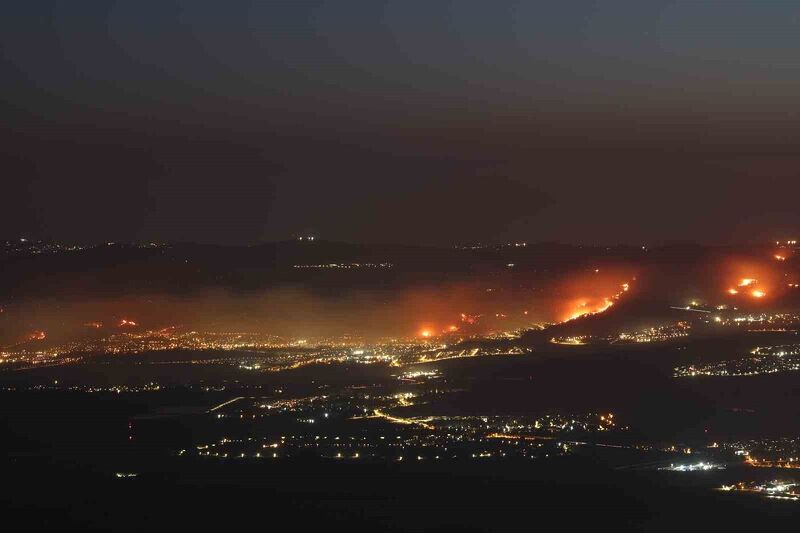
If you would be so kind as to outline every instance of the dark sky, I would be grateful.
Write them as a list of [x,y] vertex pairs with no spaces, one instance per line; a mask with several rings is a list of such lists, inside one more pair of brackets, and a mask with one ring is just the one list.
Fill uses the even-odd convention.
[[40,0],[8,3],[0,19],[0,157],[3,198],[0,220],[3,236],[24,235],[73,241],[126,240],[189,240],[230,244],[282,239],[302,231],[346,241],[447,244],[466,241],[518,239],[604,243],[685,240],[732,242],[796,235],[800,222],[800,4],[783,0],[655,1],[383,1]]

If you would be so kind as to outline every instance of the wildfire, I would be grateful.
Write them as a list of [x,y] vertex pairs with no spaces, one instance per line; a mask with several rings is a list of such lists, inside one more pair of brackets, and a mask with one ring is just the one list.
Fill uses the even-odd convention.
[[[747,293],[753,297],[759,299],[765,297],[767,293],[765,289],[759,288],[754,288]],[[741,281],[738,287],[743,287],[754,286],[757,282],[757,280],[747,278]],[[732,295],[738,295],[740,291],[734,288],[730,288],[727,292]]]
[[478,320],[480,317],[477,315],[472,315],[465,313],[461,313],[460,317],[462,322],[468,324],[472,325],[476,324]]
[[87,327],[98,329],[102,327],[103,326],[102,322],[87,322],[89,323],[85,323],[84,326]]
[[740,289],[747,288],[746,294],[754,298],[759,299],[764,298],[767,294],[767,287],[756,278],[743,278],[738,281],[737,288],[730,288],[726,291],[731,295],[736,295],[740,293]]
[[611,296],[598,299],[579,299],[571,306],[571,310],[563,321],[570,321],[584,316],[602,313],[612,307],[616,301],[620,299],[625,293],[629,291],[630,287],[629,283],[624,283],[619,286],[619,290]]
[[119,327],[133,327],[137,326],[137,324],[134,320],[123,319],[119,321],[118,326]]
[[421,336],[423,338],[429,338],[433,336],[433,332],[429,329],[424,329],[419,332],[419,336]]
[[781,246],[774,250],[773,258],[778,261],[786,261],[794,255],[794,251],[790,246],[789,248]]
[[43,331],[35,331],[31,333],[30,333],[27,338],[32,341],[37,340],[44,340],[46,337],[46,333]]
[[593,301],[584,299],[579,300],[572,305],[571,309],[563,320],[564,322],[573,320],[584,316],[602,313],[614,305],[614,301],[618,299],[621,293],[619,293],[609,298],[608,297]]
[[[784,286],[785,275],[781,273],[779,267],[773,262],[746,260],[733,260],[727,268],[729,271],[726,276],[726,290],[728,294],[744,299],[757,300],[778,296],[780,292],[780,287]],[[783,250],[775,250],[777,260],[784,261],[777,256],[784,258],[790,257],[788,253],[784,253]]]

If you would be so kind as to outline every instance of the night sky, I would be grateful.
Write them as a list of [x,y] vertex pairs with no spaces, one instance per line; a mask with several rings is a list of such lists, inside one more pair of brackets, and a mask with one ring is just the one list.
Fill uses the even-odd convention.
[[302,232],[329,239],[359,242],[450,244],[467,241],[546,240],[587,243],[740,242],[797,235],[800,222],[800,4],[788,0],[590,1],[265,1],[203,0],[57,1],[9,2],[0,18],[0,166],[2,173],[1,237],[25,236],[69,241],[180,240],[234,244],[285,239]]

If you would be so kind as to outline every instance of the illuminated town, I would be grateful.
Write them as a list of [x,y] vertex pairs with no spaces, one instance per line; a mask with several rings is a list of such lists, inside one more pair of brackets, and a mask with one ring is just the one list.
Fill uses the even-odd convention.
[[774,480],[767,482],[740,482],[728,485],[722,485],[719,490],[727,492],[734,492],[751,493],[772,499],[794,501],[800,501],[800,484],[794,481],[780,480]]
[[[268,475],[277,469],[289,476],[319,468],[341,468],[345,478],[360,469],[408,477],[409,490],[419,490],[415,475],[457,475],[482,469],[548,477],[593,475],[637,486],[643,475],[671,497],[690,487],[699,506],[720,494],[729,494],[733,506],[745,494],[764,496],[763,501],[799,502],[795,482],[777,481],[800,468],[800,428],[796,428],[792,381],[800,369],[800,302],[794,289],[795,248],[781,247],[780,260],[757,248],[770,262],[755,266],[727,260],[707,279],[663,285],[648,280],[659,267],[646,263],[658,249],[576,249],[589,256],[574,266],[572,254],[555,270],[541,270],[524,254],[541,254],[537,244],[515,243],[484,247],[456,247],[446,252],[471,266],[426,267],[454,269],[454,289],[436,289],[398,254],[389,261],[347,257],[346,248],[306,237],[274,246],[290,251],[271,274],[289,284],[301,282],[328,296],[258,287],[220,294],[217,288],[197,288],[188,296],[141,295],[53,301],[33,298],[24,290],[0,304],[4,343],[0,347],[0,391],[23,415],[9,417],[13,447],[27,449],[15,432],[30,432],[18,417],[60,413],[40,430],[58,444],[65,461],[85,464],[125,488],[148,482],[176,469],[192,475]],[[213,260],[179,246],[107,244],[85,248],[53,247],[11,256],[8,264],[80,258],[82,254],[110,254],[162,262],[161,270],[190,269]],[[238,283],[215,270],[194,283]],[[53,452],[34,452],[24,468],[37,469]],[[381,286],[394,276],[410,276],[388,292]],[[598,264],[616,253],[632,264]],[[286,321],[271,300],[277,298],[292,316]],[[133,273],[127,272],[114,282],[126,287]],[[348,288],[344,297],[337,293],[339,283]]]
[[785,372],[792,372],[800,370],[800,344],[753,348],[751,356],[701,365],[689,365],[675,368],[675,377],[714,376],[749,376]]

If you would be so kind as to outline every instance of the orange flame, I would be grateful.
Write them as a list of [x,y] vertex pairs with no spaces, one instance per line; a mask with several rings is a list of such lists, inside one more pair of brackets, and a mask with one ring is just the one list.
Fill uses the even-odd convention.
[[28,340],[44,340],[46,337],[46,333],[43,331],[34,331],[28,335]]

